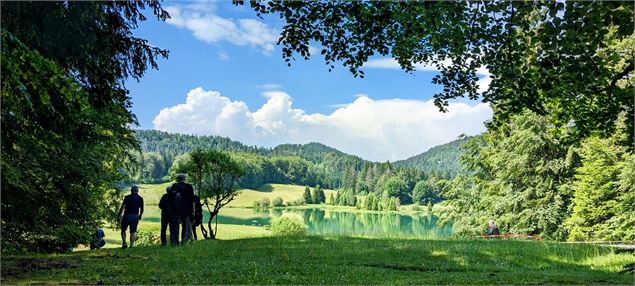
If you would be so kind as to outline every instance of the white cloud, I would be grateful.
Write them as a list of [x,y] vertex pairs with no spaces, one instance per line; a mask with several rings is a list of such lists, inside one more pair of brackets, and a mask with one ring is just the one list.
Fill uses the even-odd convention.
[[224,18],[217,15],[213,5],[209,3],[197,3],[188,5],[179,5],[169,6],[164,9],[172,16],[166,22],[177,27],[191,30],[197,39],[210,43],[228,42],[240,46],[250,46],[258,49],[268,55],[272,53],[280,32],[255,19],[240,19]]
[[255,111],[250,111],[244,102],[232,100],[215,91],[207,91],[199,86],[188,93],[185,103],[163,109],[153,120],[154,129],[171,132],[202,135],[217,135],[226,136],[250,145],[270,147],[284,143],[298,143],[319,142],[366,159],[378,161],[403,159],[422,152],[436,145],[448,142],[455,139],[461,134],[473,135],[486,131],[483,122],[491,118],[492,112],[488,104],[482,103],[471,106],[464,103],[450,103],[449,113],[440,113],[432,101],[395,99],[387,100],[373,100],[365,96],[358,97],[352,103],[344,105],[330,114],[308,114],[303,110],[292,107],[292,97],[283,91],[272,91],[262,92],[268,101]]
[[230,55],[225,51],[224,50],[220,50],[217,52],[218,58],[219,60],[226,61],[230,59]]
[[[363,66],[364,68],[385,69],[401,69],[401,67],[396,59],[392,58],[375,58],[377,59],[372,59],[366,62]],[[431,65],[420,63],[413,65],[417,71],[438,71],[435,65]],[[452,63],[448,60],[442,62],[443,66]]]
[[[401,67],[395,58],[377,58],[376,59],[372,59],[366,62],[363,67],[365,68],[378,69],[401,69]],[[490,77],[491,73],[489,71],[485,66],[481,66],[474,72],[480,77],[477,83],[478,87],[478,92],[482,93],[488,89],[492,79]],[[416,71],[439,71],[435,66],[420,63],[415,65]],[[442,62],[442,66],[452,65],[450,60],[445,60]]]
[[284,86],[280,84],[270,83],[266,83],[268,84],[257,85],[256,88],[263,90],[281,90],[283,87]]

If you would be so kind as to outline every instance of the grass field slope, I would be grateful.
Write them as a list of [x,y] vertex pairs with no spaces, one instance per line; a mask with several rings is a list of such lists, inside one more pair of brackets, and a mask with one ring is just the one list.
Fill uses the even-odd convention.
[[442,241],[309,236],[300,238],[268,237],[227,240],[201,241],[177,248],[164,248],[157,246],[77,252],[68,255],[17,257],[2,257],[2,284],[37,284],[363,284],[403,285],[408,284],[612,284],[633,285],[632,265],[635,260],[632,254],[616,254],[610,249],[589,246],[542,242],[510,241]]
[[[266,198],[270,200],[276,197],[281,197],[285,202],[294,201],[302,197],[305,187],[301,186],[278,184],[266,184],[255,190],[247,189],[242,189],[237,197],[229,204],[225,208],[221,209],[221,215],[238,216],[245,216],[243,212],[252,213],[248,210],[242,210],[241,208],[253,206],[254,201]],[[158,205],[161,197],[165,192],[166,187],[173,183],[165,183],[161,184],[140,184],[140,195],[144,198],[145,210],[139,228],[141,230],[150,230],[158,232],[160,228],[160,220],[161,214]],[[269,235],[269,231],[261,227],[219,223],[219,239],[233,239]],[[121,240],[119,230],[111,228],[106,228],[106,248],[115,248],[121,246]],[[329,190],[324,190],[327,196],[335,191]],[[207,215],[205,208],[203,212]]]
[[[227,206],[234,207],[249,207],[253,206],[254,201],[266,198],[270,200],[277,197],[282,198],[285,203],[297,200],[297,199],[302,198],[305,186],[278,184],[266,184],[255,190],[247,189],[242,189],[239,195]],[[335,191],[329,190],[324,190],[327,197],[331,193],[335,193]]]

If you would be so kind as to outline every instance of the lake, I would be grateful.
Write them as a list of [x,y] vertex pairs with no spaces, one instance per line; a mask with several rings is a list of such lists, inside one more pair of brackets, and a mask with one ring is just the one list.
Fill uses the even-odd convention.
[[434,215],[421,214],[375,213],[333,210],[315,208],[305,209],[261,209],[239,208],[222,209],[219,218],[219,224],[255,225],[259,226],[270,225],[273,219],[284,214],[293,214],[302,217],[309,228],[308,233],[314,235],[338,235],[347,236],[352,235],[375,236],[412,236],[428,238],[442,238],[450,236],[452,232],[451,226],[442,226],[437,224],[438,217]]

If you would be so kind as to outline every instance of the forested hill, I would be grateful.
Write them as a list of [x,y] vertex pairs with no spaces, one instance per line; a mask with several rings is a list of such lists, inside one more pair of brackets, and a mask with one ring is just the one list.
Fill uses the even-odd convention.
[[284,156],[297,156],[315,163],[319,163],[324,161],[331,157],[342,157],[352,161],[357,161],[361,164],[364,160],[359,157],[342,152],[334,148],[324,145],[324,144],[312,142],[307,144],[282,144],[277,146],[271,150],[271,155]]
[[180,154],[189,152],[197,148],[204,148],[221,149],[227,151],[237,151],[259,153],[267,153],[269,150],[265,148],[259,148],[255,146],[248,146],[238,141],[233,140],[226,137],[216,136],[203,136],[189,135],[174,133],[170,133],[154,130],[135,130],[136,139],[141,143],[141,148],[144,152],[165,153],[169,153]]
[[360,165],[365,161],[359,157],[345,153],[333,148],[320,143],[313,142],[305,144],[282,144],[272,148],[268,148],[253,146],[249,146],[226,137],[216,136],[201,136],[170,133],[154,130],[136,130],[136,138],[139,140],[142,151],[148,153],[168,154],[177,155],[187,153],[197,148],[204,148],[219,149],[231,152],[241,152],[252,153],[267,156],[296,156],[314,163],[322,163],[331,159],[338,158],[342,158]]
[[244,167],[246,174],[238,182],[242,188],[256,188],[265,183],[277,183],[316,186],[320,185],[326,188],[340,188],[345,190],[348,198],[347,204],[355,204],[354,195],[374,192],[379,198],[387,189],[391,192],[383,197],[399,197],[401,203],[408,203],[414,200],[423,203],[434,198],[434,191],[427,195],[412,195],[416,183],[434,177],[439,178],[443,172],[435,171],[431,167],[425,172],[409,165],[397,166],[388,162],[372,162],[319,143],[297,144],[284,144],[271,148],[261,148],[247,145],[224,137],[214,136],[199,136],[168,133],[154,130],[136,130],[136,137],[140,142],[142,153],[137,153],[136,168],[127,176],[130,180],[138,182],[160,182],[168,180],[174,175],[179,165],[187,159],[187,153],[197,148],[209,148],[227,151]]
[[399,167],[410,167],[415,168],[429,174],[433,174],[443,178],[454,178],[461,169],[460,162],[460,157],[462,153],[460,147],[469,137],[464,137],[445,144],[436,146],[423,153],[414,156],[404,160],[393,162],[393,165]]

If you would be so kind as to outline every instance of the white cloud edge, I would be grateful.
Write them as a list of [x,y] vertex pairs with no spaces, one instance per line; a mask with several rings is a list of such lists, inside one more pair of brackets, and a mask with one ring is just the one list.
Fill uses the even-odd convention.
[[[164,9],[172,16],[165,22],[171,25],[191,31],[195,38],[204,42],[212,44],[218,44],[223,42],[227,42],[237,46],[249,46],[262,52],[262,54],[269,56],[272,55],[278,38],[280,33],[278,29],[271,27],[259,20],[250,18],[232,19],[234,18],[223,18],[217,14],[215,4],[210,2],[198,2],[191,4],[176,4],[168,6]],[[222,51],[218,58],[223,59]]]
[[381,100],[373,100],[366,96],[360,96],[350,103],[339,106],[331,114],[309,113],[292,106],[292,97],[283,91],[265,91],[261,93],[268,100],[255,111],[250,111],[245,102],[232,100],[215,91],[207,91],[200,87],[190,90],[184,103],[162,109],[153,121],[155,130],[189,134],[226,136],[249,145],[269,147],[285,143],[300,143],[319,142],[346,152],[374,161],[397,160],[407,158],[425,151],[434,146],[452,141],[462,134],[475,135],[485,131],[483,122],[491,118],[491,109],[488,104],[480,103],[473,105],[456,102],[450,103],[449,113],[440,113],[432,100],[397,99]]

